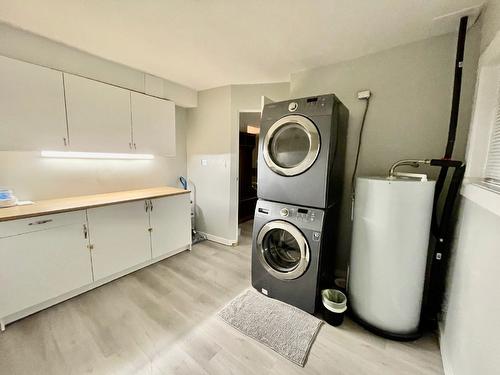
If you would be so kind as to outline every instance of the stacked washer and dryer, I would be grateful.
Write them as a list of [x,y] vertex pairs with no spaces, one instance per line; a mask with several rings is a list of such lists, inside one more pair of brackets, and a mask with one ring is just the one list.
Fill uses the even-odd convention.
[[252,286],[263,294],[290,304],[314,314],[319,302],[320,290],[324,287],[331,287],[333,282],[335,245],[344,171],[348,115],[348,110],[334,94],[278,102],[265,105],[262,114],[259,145],[258,168],[258,200],[254,218],[252,256]]

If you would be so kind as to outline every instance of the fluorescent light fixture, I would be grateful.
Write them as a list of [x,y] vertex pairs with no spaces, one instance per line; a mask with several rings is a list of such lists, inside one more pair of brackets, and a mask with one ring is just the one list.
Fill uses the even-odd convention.
[[154,159],[154,155],[150,154],[144,154],[122,153],[109,153],[87,152],[58,151],[41,151],[41,156],[48,158],[60,158],[83,159],[117,159],[140,160],[149,160]]
[[256,126],[248,125],[247,126],[247,133],[252,134],[259,134],[260,132],[260,128]]

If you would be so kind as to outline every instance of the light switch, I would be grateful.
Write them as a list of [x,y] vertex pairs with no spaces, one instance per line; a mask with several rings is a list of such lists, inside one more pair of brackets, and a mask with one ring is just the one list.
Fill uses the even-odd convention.
[[203,166],[207,166],[208,164],[208,160],[206,159],[202,159],[201,161],[201,165]]

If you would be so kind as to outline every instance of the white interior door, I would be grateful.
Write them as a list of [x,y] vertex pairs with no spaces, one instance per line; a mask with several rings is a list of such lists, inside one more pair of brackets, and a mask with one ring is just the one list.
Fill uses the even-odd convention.
[[90,241],[93,246],[92,255],[94,278],[98,280],[127,269],[151,259],[151,251],[149,229],[149,218],[145,210],[145,201],[140,201],[95,208],[87,210]]
[[62,73],[54,70],[8,58],[0,55],[0,150],[39,150],[43,149],[56,150],[65,150],[67,141],[67,132]]
[[175,104],[171,101],[166,100],[134,92],[131,92],[131,100],[132,122],[134,148],[137,152],[150,153],[166,156],[176,156],[175,121]]
[[81,223],[65,225],[57,227],[8,237],[0,239],[0,317],[4,317],[76,289],[93,282],[92,276],[90,256],[83,230],[83,214]]
[[152,208],[150,211],[150,221],[152,229],[151,235],[152,243],[152,253],[154,258],[176,251],[182,248],[187,248],[191,242],[190,198],[189,194],[182,194],[182,195],[160,198],[152,200]]
[[131,129],[130,92],[124,89],[85,78],[64,73],[70,145],[71,150],[80,151],[105,152],[131,152],[132,148]]

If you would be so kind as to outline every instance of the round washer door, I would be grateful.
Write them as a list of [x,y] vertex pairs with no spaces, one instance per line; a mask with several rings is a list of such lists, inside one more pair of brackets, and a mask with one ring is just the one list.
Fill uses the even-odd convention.
[[302,233],[293,225],[287,222],[281,220],[277,220],[266,223],[261,229],[257,237],[257,250],[259,259],[264,268],[272,275],[277,278],[283,280],[295,279],[301,276],[306,270],[310,261],[310,250],[306,239]]
[[315,162],[320,150],[320,136],[318,130],[312,121],[303,116],[297,115],[288,115],[275,122],[270,128],[264,139],[263,155],[266,163],[270,169],[279,174],[285,176],[294,176],[302,173],[311,167]]

